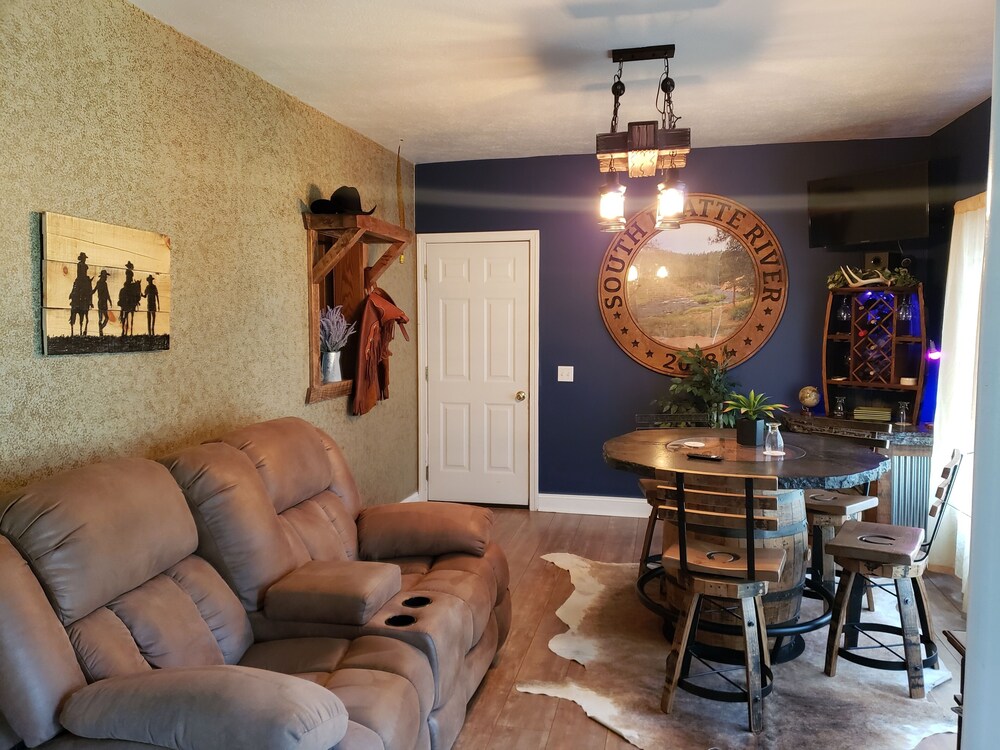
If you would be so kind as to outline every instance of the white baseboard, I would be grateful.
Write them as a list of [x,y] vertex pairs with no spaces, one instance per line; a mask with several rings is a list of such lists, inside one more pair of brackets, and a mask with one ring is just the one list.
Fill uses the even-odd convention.
[[400,501],[402,503],[406,503],[419,502],[423,501],[418,492],[414,492],[409,496],[405,498]]
[[635,498],[539,493],[536,511],[544,512],[570,513],[619,517],[640,518],[649,517],[650,509],[645,499]]

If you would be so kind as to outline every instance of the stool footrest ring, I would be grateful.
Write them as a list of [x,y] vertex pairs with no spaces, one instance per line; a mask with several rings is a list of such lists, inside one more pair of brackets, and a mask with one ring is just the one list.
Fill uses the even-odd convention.
[[[906,671],[908,667],[905,659],[898,657],[894,659],[887,659],[867,657],[859,653],[859,649],[840,646],[838,650],[838,655],[847,660],[860,665],[872,668],[890,671]],[[882,623],[847,623],[844,628],[852,628],[862,633],[874,632],[879,633],[885,633],[902,637],[904,632],[901,627]],[[922,661],[923,667],[928,668],[934,668],[938,663],[938,646],[932,641],[921,636],[921,641],[927,655]],[[884,649],[889,650],[889,646],[880,646],[867,647],[863,650]]]
[[[704,672],[692,677],[685,677],[678,681],[677,686],[687,692],[711,700],[736,703],[746,703],[749,695],[745,689],[723,690],[711,688],[693,683],[692,680],[714,674],[714,672]],[[762,665],[761,674],[761,696],[766,697],[773,691],[773,675],[770,668]]]

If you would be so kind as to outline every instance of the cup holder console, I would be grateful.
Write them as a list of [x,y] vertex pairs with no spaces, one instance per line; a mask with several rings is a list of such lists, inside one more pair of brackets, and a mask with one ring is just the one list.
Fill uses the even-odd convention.
[[411,625],[416,622],[416,618],[410,615],[400,614],[402,615],[394,615],[388,618],[384,624],[394,627],[403,627]]
[[424,607],[431,603],[432,600],[428,597],[424,596],[414,596],[403,600],[402,605],[409,608],[419,608]]

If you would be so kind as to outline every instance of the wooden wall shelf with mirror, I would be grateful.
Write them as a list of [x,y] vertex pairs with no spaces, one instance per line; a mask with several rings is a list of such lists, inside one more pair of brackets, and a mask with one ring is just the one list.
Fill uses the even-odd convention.
[[[927,347],[922,284],[906,288],[878,286],[833,289],[829,292],[824,331],[823,364],[824,402],[827,416],[842,416],[848,419],[871,419],[875,421],[899,421],[900,403],[906,403],[906,423],[917,424],[924,384]],[[837,399],[843,399],[844,415],[836,414]]]
[[[319,323],[320,311],[327,306],[333,307],[340,305],[348,323],[359,320],[367,292],[413,240],[414,234],[406,229],[371,216],[361,215],[303,213],[309,263],[309,386],[306,397],[306,404],[349,395],[354,382],[350,379],[327,383],[323,383],[320,364]],[[359,335],[355,332],[342,353],[342,373],[354,373]],[[368,267],[369,245],[388,245],[387,249]]]

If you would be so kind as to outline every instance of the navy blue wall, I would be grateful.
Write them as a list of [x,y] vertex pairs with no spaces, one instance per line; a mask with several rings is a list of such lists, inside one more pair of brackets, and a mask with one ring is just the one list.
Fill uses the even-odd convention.
[[[640,366],[624,355],[607,333],[599,314],[597,283],[600,262],[612,236],[596,230],[596,196],[602,180],[593,154],[568,156],[426,164],[416,166],[416,229],[418,233],[540,229],[540,305],[539,492],[620,496],[637,496],[635,477],[605,467],[600,447],[607,438],[634,429],[634,413],[649,411],[651,401],[665,393],[670,379]],[[778,329],[760,352],[731,372],[744,388],[763,389],[776,399],[795,405],[800,386],[820,383],[821,334],[826,298],[825,277],[843,263],[860,264],[863,252],[810,249],[807,242],[806,184],[808,180],[927,159],[933,138],[928,138],[693,149],[682,175],[690,191],[720,194],[746,204],[764,219],[779,238],[787,260],[790,284],[788,306]],[[653,203],[655,179],[627,180],[626,215],[631,215]],[[962,140],[980,127],[978,118],[956,134],[941,132],[940,153],[973,148]],[[914,272],[925,279],[931,249],[924,240],[903,249],[915,258]],[[575,382],[556,383],[556,365],[575,366]],[[959,174],[976,182],[975,172],[962,159]],[[979,150],[985,165],[988,141]]]

